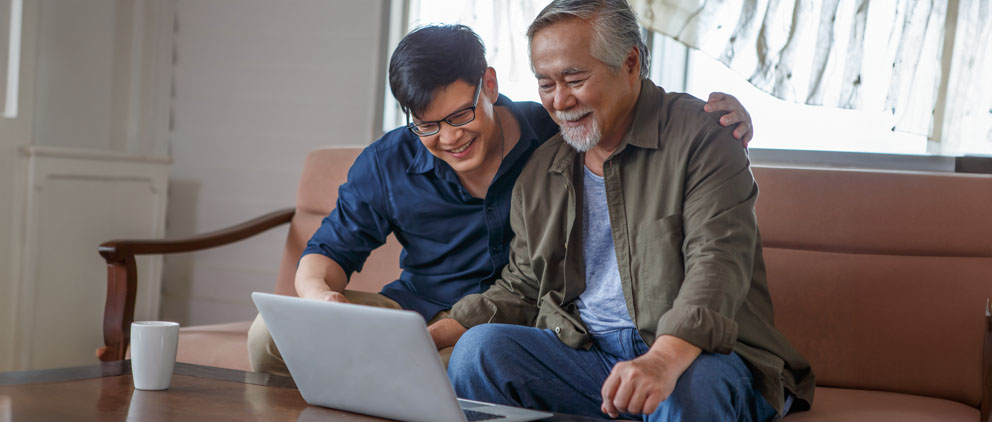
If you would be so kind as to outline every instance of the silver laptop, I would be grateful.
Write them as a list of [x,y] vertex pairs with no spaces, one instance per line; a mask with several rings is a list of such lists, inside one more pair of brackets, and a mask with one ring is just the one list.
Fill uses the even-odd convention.
[[305,401],[310,404],[397,420],[434,422],[441,421],[497,420],[503,422],[536,420],[554,416],[550,413],[459,399],[455,395],[423,318],[415,312],[319,301],[255,292],[252,297]]

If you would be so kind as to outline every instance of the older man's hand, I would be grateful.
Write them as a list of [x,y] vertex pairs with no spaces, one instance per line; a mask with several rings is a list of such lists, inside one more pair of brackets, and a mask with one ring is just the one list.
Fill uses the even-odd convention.
[[704,111],[710,112],[717,111],[723,111],[728,112],[720,118],[721,125],[726,126],[737,124],[733,132],[733,136],[741,141],[746,148],[753,137],[753,126],[750,115],[736,97],[722,92],[714,92],[709,95],[708,102],[704,105]]
[[647,353],[630,361],[621,362],[615,365],[603,385],[601,392],[603,401],[600,409],[612,418],[618,417],[621,413],[636,414],[651,414],[656,410],[660,403],[669,397],[674,390],[678,379],[701,352],[699,348],[681,339],[671,336],[660,336]]

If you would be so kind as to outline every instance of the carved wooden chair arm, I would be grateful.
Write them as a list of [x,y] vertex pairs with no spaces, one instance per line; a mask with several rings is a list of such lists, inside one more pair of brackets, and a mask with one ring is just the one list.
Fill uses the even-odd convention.
[[99,247],[99,253],[106,261],[108,270],[107,283],[107,297],[103,324],[105,345],[96,350],[97,357],[104,361],[123,360],[129,343],[130,325],[133,320],[137,286],[137,273],[135,255],[154,255],[196,251],[224,245],[245,239],[277,226],[290,222],[295,213],[295,208],[285,208],[225,229],[178,239],[138,240],[114,240],[102,243]]

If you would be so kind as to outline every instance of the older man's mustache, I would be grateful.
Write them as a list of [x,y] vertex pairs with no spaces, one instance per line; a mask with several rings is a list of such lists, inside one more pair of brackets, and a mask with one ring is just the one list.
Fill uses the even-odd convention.
[[580,108],[567,111],[555,111],[555,117],[560,121],[573,121],[578,120],[588,114],[590,114],[594,111],[589,107],[584,107]]

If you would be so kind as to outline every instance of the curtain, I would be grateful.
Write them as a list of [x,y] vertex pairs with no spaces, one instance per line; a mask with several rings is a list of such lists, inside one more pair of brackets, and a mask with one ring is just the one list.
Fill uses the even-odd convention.
[[958,12],[957,26],[947,91],[947,100],[941,133],[943,151],[956,154],[972,152],[992,154],[992,0],[961,0]]
[[[989,27],[991,0],[951,0],[950,17],[947,0],[698,0],[632,0],[644,27],[675,39],[720,61],[763,91],[787,101],[844,108],[888,111],[894,115],[896,124],[892,129],[931,136],[931,140],[947,139],[947,149],[970,142],[984,143],[978,148],[992,151],[992,97],[989,86],[992,73],[992,40]],[[953,33],[945,35],[945,28],[956,28]]]

